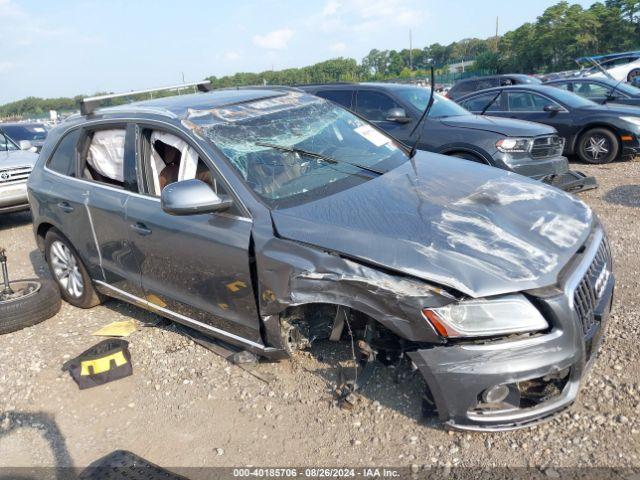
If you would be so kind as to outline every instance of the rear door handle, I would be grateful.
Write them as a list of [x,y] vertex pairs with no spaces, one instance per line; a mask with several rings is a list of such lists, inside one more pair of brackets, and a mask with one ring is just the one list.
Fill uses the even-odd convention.
[[62,211],[66,213],[70,213],[74,211],[74,207],[71,206],[68,202],[64,201],[57,204],[57,205]]
[[138,234],[144,236],[152,234],[152,230],[146,227],[147,226],[142,223],[138,222],[136,223],[131,225],[131,229],[135,231]]

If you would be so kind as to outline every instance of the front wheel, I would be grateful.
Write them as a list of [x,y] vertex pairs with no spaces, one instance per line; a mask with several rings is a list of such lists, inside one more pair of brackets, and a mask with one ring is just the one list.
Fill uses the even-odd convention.
[[609,163],[617,157],[620,150],[620,144],[618,139],[612,131],[604,128],[595,128],[586,132],[580,137],[578,145],[578,155],[582,161],[592,164],[604,164]]
[[61,294],[64,300],[73,305],[80,308],[90,308],[101,303],[103,298],[94,288],[93,284],[85,267],[76,251],[66,238],[58,230],[52,229],[47,234],[45,240],[45,255],[53,277],[58,285]]

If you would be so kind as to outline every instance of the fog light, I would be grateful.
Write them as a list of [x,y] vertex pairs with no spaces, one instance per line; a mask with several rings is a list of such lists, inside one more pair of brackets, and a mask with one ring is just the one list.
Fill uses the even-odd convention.
[[482,398],[485,403],[499,403],[505,400],[509,394],[509,390],[508,386],[504,385],[496,385],[485,390],[482,394]]

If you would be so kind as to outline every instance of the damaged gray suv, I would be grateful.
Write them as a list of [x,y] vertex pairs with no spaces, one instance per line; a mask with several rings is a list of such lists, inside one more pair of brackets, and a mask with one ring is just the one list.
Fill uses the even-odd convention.
[[87,309],[109,296],[129,302],[271,359],[283,358],[319,339],[347,340],[354,335],[361,359],[405,359],[424,376],[427,405],[447,426],[464,429],[497,430],[521,427],[540,421],[569,406],[577,396],[580,382],[597,351],[609,313],[614,289],[611,254],[601,223],[583,202],[557,189],[502,170],[426,152],[413,155],[374,126],[330,102],[305,93],[272,89],[227,90],[158,99],[96,110],[89,100],[82,106],[85,114],[69,119],[50,133],[28,184],[35,236],[66,301]]

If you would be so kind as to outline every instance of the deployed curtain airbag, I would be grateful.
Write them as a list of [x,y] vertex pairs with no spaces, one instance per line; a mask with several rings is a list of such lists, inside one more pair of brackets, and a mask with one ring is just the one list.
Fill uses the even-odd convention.
[[96,172],[105,177],[120,182],[124,182],[123,170],[124,150],[126,131],[122,129],[110,129],[108,130],[98,130],[93,135],[87,156],[87,162]]

